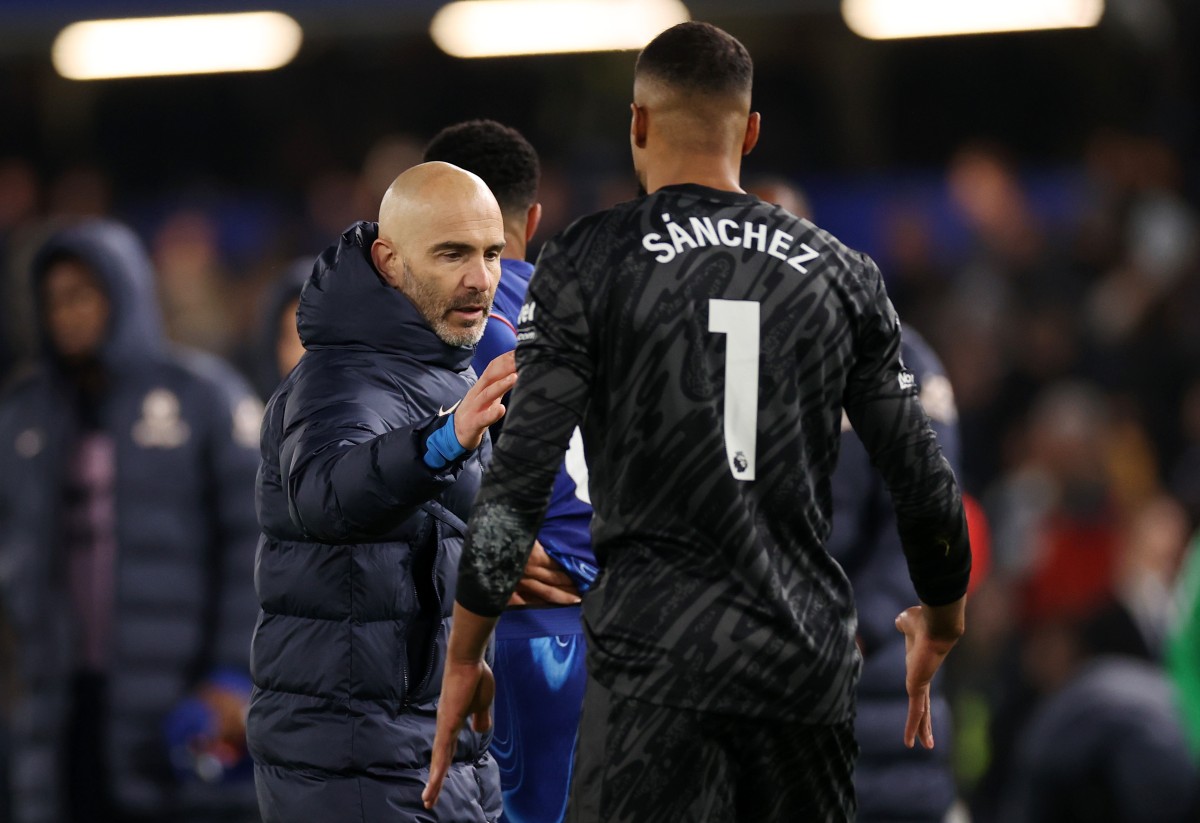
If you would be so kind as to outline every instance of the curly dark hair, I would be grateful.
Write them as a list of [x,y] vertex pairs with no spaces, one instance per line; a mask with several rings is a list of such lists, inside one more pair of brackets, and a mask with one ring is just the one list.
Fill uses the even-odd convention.
[[680,91],[722,95],[748,95],[751,90],[753,75],[753,61],[742,43],[722,29],[707,23],[691,21],[679,24],[666,30],[653,39],[640,53],[635,69],[635,78],[650,77],[659,80]]
[[447,162],[478,175],[490,188],[504,213],[526,211],[536,202],[540,170],[538,155],[531,145],[520,132],[493,120],[477,119],[456,124],[445,128],[432,139],[425,149],[423,160]]

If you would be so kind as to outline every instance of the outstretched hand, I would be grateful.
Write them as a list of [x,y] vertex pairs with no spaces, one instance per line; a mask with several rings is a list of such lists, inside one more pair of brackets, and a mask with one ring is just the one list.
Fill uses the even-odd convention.
[[436,723],[436,731],[428,780],[421,797],[425,806],[432,809],[453,760],[458,736],[466,718],[470,716],[472,729],[478,733],[486,732],[492,725],[490,711],[495,692],[495,683],[492,671],[483,658],[485,649],[498,618],[475,614],[457,602],[454,607],[452,628],[447,646],[447,653]]
[[484,660],[469,663],[448,661],[445,666],[441,695],[437,712],[436,731],[428,780],[421,797],[425,808],[430,809],[436,802],[453,759],[459,733],[469,714],[472,729],[480,734],[491,728],[491,707],[495,690],[494,675]]
[[931,711],[931,683],[935,674],[963,631],[965,598],[945,606],[931,607],[924,604],[908,608],[897,617],[895,625],[905,636],[906,687],[909,698],[909,704],[903,739],[906,746],[912,748],[918,738],[926,750],[934,747]]
[[463,448],[469,451],[477,449],[486,430],[504,416],[506,409],[502,402],[503,397],[511,390],[517,379],[514,353],[508,352],[493,359],[476,382],[466,394],[455,409],[454,416],[455,435]]

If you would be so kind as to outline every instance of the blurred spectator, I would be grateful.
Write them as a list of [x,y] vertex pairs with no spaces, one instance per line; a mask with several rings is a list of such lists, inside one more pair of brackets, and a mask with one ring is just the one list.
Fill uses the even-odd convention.
[[800,188],[779,177],[759,177],[746,184],[746,191],[769,203],[773,203],[783,208],[795,216],[811,220],[813,216],[813,212],[807,196]]
[[[1046,695],[1019,736],[1013,763],[1013,779],[1006,796],[1005,819],[1043,823],[1186,823],[1200,811],[1200,773],[1190,755],[1180,716],[1178,696],[1162,667],[1167,633],[1173,614],[1172,591],[1187,537],[1186,519],[1178,503],[1162,496],[1137,508],[1122,531],[1113,584],[1114,600],[1084,621],[1078,630],[1068,624],[1057,624],[1057,649],[1026,643],[1039,691]],[[1030,641],[1044,641],[1049,635],[1037,628]]]
[[995,525],[994,556],[997,568],[1021,584],[1022,618],[1027,625],[1054,618],[1080,618],[1109,598],[1115,549],[1117,516],[1106,461],[1108,411],[1103,396],[1086,383],[1057,384],[1039,396],[1026,430],[1023,459],[988,493],[989,520]]
[[1039,707],[1020,744],[1015,781],[1002,819],[1024,823],[1190,823],[1195,820],[1198,775],[1179,724],[1172,693],[1161,668],[1130,657],[1108,656],[1095,658],[1081,666],[1070,682]]
[[[378,139],[367,152],[362,165],[355,215],[375,213],[386,190],[397,176],[405,170],[421,162],[423,151],[423,143],[414,137],[404,134],[392,134]],[[333,229],[338,232],[356,218],[352,218]]]
[[1163,662],[1168,633],[1175,617],[1173,590],[1188,538],[1188,523],[1182,507],[1170,497],[1160,496],[1139,507],[1129,516],[1120,536],[1112,585],[1113,600],[1086,620],[1082,640],[1086,651],[1092,654],[1115,653],[1159,664]]
[[1180,424],[1183,446],[1171,466],[1169,474],[1169,485],[1172,492],[1184,505],[1193,525],[1200,525],[1200,377],[1191,381],[1186,390],[1180,412]]
[[29,345],[29,302],[26,285],[15,273],[12,266],[28,235],[33,232],[39,204],[40,191],[38,178],[32,166],[20,157],[0,159],[0,299],[3,307],[0,311],[0,386],[27,352]]
[[228,293],[232,287],[222,265],[216,224],[209,216],[199,211],[186,210],[170,215],[157,231],[153,241],[154,260],[159,279],[163,312],[167,334],[175,342],[223,355],[231,353],[238,331]]
[[75,166],[64,171],[53,180],[49,188],[47,209],[50,216],[62,220],[74,220],[107,216],[110,212],[112,197],[112,184],[110,178],[102,169],[92,166]]
[[925,329],[935,328],[951,285],[949,274],[939,260],[928,215],[916,205],[902,202],[891,205],[885,213],[883,229],[884,239],[883,265],[890,295],[899,314],[909,326]]
[[[0,405],[0,604],[15,636],[18,686],[12,733],[15,819],[21,823],[246,820],[255,804],[252,783],[220,783],[221,770],[244,752],[244,699],[236,682],[246,680],[249,639],[257,611],[251,576],[257,525],[252,502],[260,405],[227,366],[202,354],[169,351],[162,336],[150,262],[134,234],[116,222],[88,221],[55,234],[37,255],[32,272],[41,347],[37,370],[16,384]],[[182,701],[192,714],[189,737],[167,741],[163,732],[181,728],[173,711]]]
[[270,287],[261,303],[260,321],[251,357],[250,368],[256,388],[264,401],[270,397],[284,377],[288,375],[305,352],[297,327],[297,313],[301,292],[312,271],[314,260],[304,256],[294,261]]
[[360,180],[354,173],[338,170],[328,170],[318,175],[308,183],[305,192],[305,201],[310,229],[316,236],[323,237],[331,235],[335,236],[356,220],[359,213]]
[[[950,381],[959,389],[964,460],[972,469],[976,486],[984,487],[1005,467],[1007,436],[1027,411],[1034,397],[1052,381],[1069,375],[1078,357],[1075,311],[1083,289],[1067,257],[1044,231],[1012,164],[1000,149],[984,145],[967,145],[952,158],[946,174],[950,198],[972,234],[971,252],[955,279],[944,318],[951,323],[967,317],[972,329],[964,330],[958,325],[934,335],[936,344],[947,352],[960,347],[962,331],[977,339],[967,344],[983,358],[947,357]],[[984,391],[967,388],[980,380],[972,371],[982,366],[982,373],[991,376]]]

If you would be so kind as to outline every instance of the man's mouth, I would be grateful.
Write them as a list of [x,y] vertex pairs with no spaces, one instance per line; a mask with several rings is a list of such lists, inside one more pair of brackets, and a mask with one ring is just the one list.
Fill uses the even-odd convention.
[[452,309],[451,313],[464,320],[473,321],[482,318],[486,312],[486,306],[481,305],[474,305],[458,306]]

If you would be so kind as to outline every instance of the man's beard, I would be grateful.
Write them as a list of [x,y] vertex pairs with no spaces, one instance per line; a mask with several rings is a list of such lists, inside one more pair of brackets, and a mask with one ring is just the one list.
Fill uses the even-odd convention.
[[[439,338],[449,345],[459,347],[474,347],[483,336],[491,310],[492,302],[483,291],[471,290],[448,299],[444,298],[429,279],[416,277],[407,263],[404,269],[404,285],[403,292],[415,306]],[[458,308],[483,305],[483,314],[476,324],[466,328],[451,320],[450,312]]]

